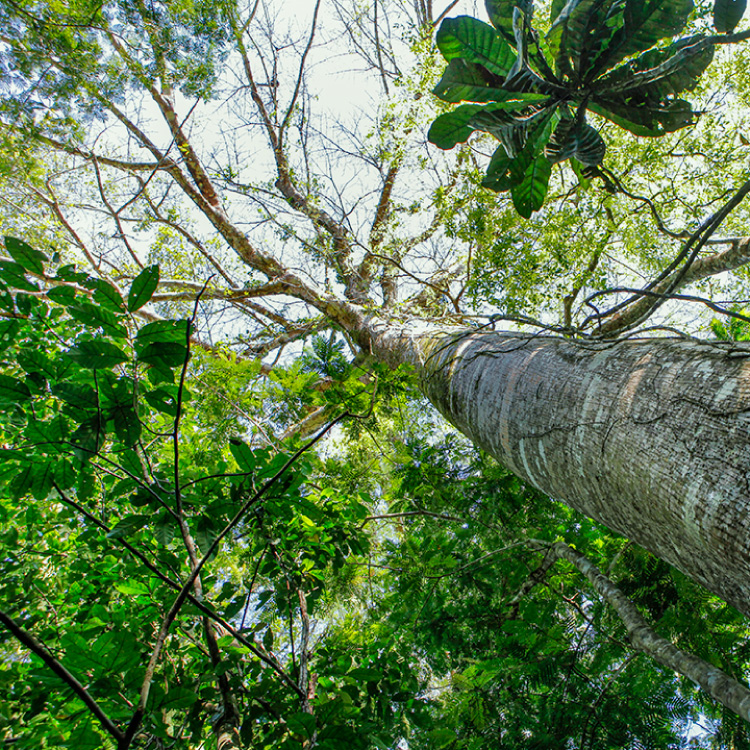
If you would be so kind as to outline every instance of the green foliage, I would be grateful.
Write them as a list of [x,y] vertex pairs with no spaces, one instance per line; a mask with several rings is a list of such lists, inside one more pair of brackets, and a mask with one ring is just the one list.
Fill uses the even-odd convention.
[[[213,415],[193,409],[203,398],[190,361],[192,320],[158,320],[140,326],[111,288],[71,267],[56,267],[19,240],[5,240],[30,273],[44,273],[50,281],[49,302],[2,284],[4,312],[0,384],[0,611],[44,646],[35,651],[0,627],[1,738],[19,748],[127,747],[86,706],[79,691],[41,658],[45,651],[79,682],[115,728],[124,733],[145,686],[149,697],[132,746],[214,747],[219,726],[234,727],[244,747],[296,748],[314,735],[322,748],[389,746],[401,718],[420,709],[420,682],[413,665],[400,659],[392,644],[363,644],[355,655],[347,641],[334,638],[310,645],[315,623],[332,605],[328,586],[352,560],[368,555],[369,541],[361,523],[369,511],[367,498],[309,484],[316,471],[315,458],[300,451],[298,457],[234,437],[230,444],[211,440]],[[135,279],[128,294],[128,309],[138,310],[152,291],[158,268],[148,268]],[[197,566],[201,582],[171,618],[166,613]],[[172,634],[151,678],[144,672],[163,626]],[[307,681],[313,672],[321,687],[313,701],[307,702]]]
[[[437,45],[449,65],[433,92],[446,102],[470,101],[488,104],[466,104],[438,117],[430,129],[429,140],[441,148],[451,148],[478,130],[491,134],[500,142],[490,162],[483,185],[495,191],[510,190],[517,212],[527,218],[541,207],[546,196],[552,164],[570,160],[577,173],[582,166],[597,167],[603,161],[607,147],[600,133],[586,121],[589,110],[640,136],[657,136],[691,125],[697,117],[690,103],[677,96],[694,88],[713,57],[714,45],[710,38],[695,35],[664,43],[684,28],[693,9],[692,0],[608,0],[604,2],[585,0],[552,3],[549,27],[544,35],[532,26],[533,2],[486,1],[493,27],[467,16],[444,20],[437,34]],[[716,27],[724,32],[735,26],[745,8],[718,1],[715,13]]]

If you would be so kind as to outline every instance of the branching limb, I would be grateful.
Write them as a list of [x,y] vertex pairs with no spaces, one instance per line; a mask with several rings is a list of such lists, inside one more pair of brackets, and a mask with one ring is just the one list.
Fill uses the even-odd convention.
[[557,542],[550,548],[557,558],[567,560],[589,581],[592,586],[616,611],[626,628],[629,639],[635,649],[649,656],[663,666],[687,677],[698,685],[708,694],[746,721],[750,721],[750,690],[711,664],[675,646],[668,640],[658,635],[642,616],[635,605],[583,555],[562,542]]
[[62,663],[53,656],[45,646],[32,635],[18,624],[6,613],[0,610],[0,622],[28,649],[43,661],[49,668],[53,672],[64,681],[81,700],[96,718],[104,729],[119,743],[123,742],[124,735],[106,714],[81,683],[66,669]]

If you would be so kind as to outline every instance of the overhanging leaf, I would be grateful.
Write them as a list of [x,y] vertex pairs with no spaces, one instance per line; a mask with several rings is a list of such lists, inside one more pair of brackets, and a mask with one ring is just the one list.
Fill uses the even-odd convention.
[[606,150],[606,145],[600,134],[590,124],[583,122],[576,131],[576,148],[574,154],[576,160],[587,166],[596,166],[602,163]]
[[520,179],[511,186],[511,194],[515,208],[521,216],[528,219],[533,213],[541,208],[547,193],[552,166],[551,162],[543,154],[539,154],[529,162]]
[[25,268],[19,263],[12,261],[0,261],[0,278],[11,287],[17,289],[27,291],[38,291],[39,288],[37,284],[28,280],[25,276]]
[[438,117],[432,124],[428,133],[428,140],[439,148],[447,150],[452,148],[459,143],[466,141],[475,130],[480,129],[470,124],[474,116],[480,113],[505,112],[516,112],[547,99],[544,95],[530,94],[519,95],[515,94],[512,100],[500,103],[494,102],[487,105],[471,104],[461,105],[454,110]]
[[0,404],[15,404],[30,400],[31,393],[27,385],[22,381],[14,377],[8,375],[0,374]]
[[587,75],[591,77],[606,69],[611,67],[633,54],[647,50],[662,39],[676,35],[683,29],[693,9],[693,0],[628,0],[625,5],[622,25],[613,36],[609,45],[593,60]]
[[716,30],[721,33],[729,33],[733,31],[745,13],[747,0],[715,0],[713,12],[713,20]]
[[503,192],[511,188],[511,183],[510,178],[508,173],[512,159],[508,155],[503,145],[499,145],[493,155],[488,166],[486,174],[482,182],[482,186],[496,192]]
[[44,271],[44,264],[49,258],[43,253],[33,248],[25,242],[17,238],[5,236],[4,241],[5,247],[10,256],[28,272],[41,275]]
[[142,270],[134,280],[129,291],[127,305],[128,311],[133,312],[139,309],[150,300],[158,285],[159,279],[159,269],[158,265],[151,265]]
[[515,40],[513,29],[513,17],[514,11],[517,7],[528,17],[530,17],[533,9],[533,0],[485,0],[485,8],[492,24],[506,39],[509,43],[514,44]]
[[134,514],[121,519],[107,535],[108,538],[121,538],[132,534],[138,531],[142,528],[149,522],[150,516],[141,514]]
[[105,333],[118,338],[124,338],[128,335],[125,327],[121,324],[119,316],[99,305],[96,305],[85,300],[81,300],[69,306],[68,309],[71,315],[77,320],[93,328],[101,328]]
[[462,58],[468,62],[480,64],[494,75],[505,77],[512,66],[516,55],[499,33],[487,24],[468,16],[460,16],[456,18],[445,19],[440,26],[436,38],[437,45],[447,62],[455,58]]
[[701,76],[713,59],[714,46],[702,40],[692,40],[692,44],[684,41],[666,48],[650,51],[616,69],[599,79],[593,89],[597,95],[606,97],[635,98],[639,101],[646,102],[650,99],[665,100],[669,97],[694,88]]
[[87,341],[83,341],[68,351],[68,356],[80,366],[89,369],[102,369],[111,367],[128,360],[128,355],[113,343],[99,338]]
[[513,97],[511,93],[502,89],[503,79],[490,73],[483,66],[468,62],[461,58],[453,58],[449,63],[447,68],[437,86],[433,89],[433,93],[444,101],[455,103],[462,101],[482,102],[497,101],[503,101]]

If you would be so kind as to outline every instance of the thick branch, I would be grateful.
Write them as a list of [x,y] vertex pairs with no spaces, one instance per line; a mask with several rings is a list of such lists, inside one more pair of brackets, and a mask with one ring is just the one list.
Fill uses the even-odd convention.
[[593,587],[617,612],[626,628],[630,640],[635,648],[664,666],[687,677],[698,685],[707,693],[746,721],[750,721],[750,690],[716,667],[694,655],[680,649],[656,633],[645,620],[632,602],[585,557],[564,543],[558,542],[551,547],[555,555],[572,563],[589,581]]
[[659,295],[675,292],[684,287],[708,277],[736,269],[750,262],[750,237],[733,241],[729,250],[706,257],[696,259],[677,282],[677,278],[679,271],[675,271],[663,281],[650,291],[655,294],[644,296],[611,318],[600,327],[598,332],[602,335],[608,336],[630,328],[646,318],[661,301]]

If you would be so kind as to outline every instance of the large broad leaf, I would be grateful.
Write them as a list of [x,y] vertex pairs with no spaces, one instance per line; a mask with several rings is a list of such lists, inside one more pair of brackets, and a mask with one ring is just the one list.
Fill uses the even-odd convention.
[[127,306],[129,311],[133,312],[139,309],[150,300],[158,285],[159,279],[159,269],[158,265],[153,265],[146,268],[137,275],[132,284],[128,296]]
[[460,57],[469,62],[482,65],[491,73],[502,77],[506,76],[513,64],[516,55],[502,37],[489,25],[468,16],[460,16],[456,18],[445,19],[442,23],[436,37],[438,47],[447,61]]
[[625,104],[620,100],[610,100],[597,97],[595,101],[589,103],[589,109],[635,134],[643,136],[657,136],[662,135],[666,132],[672,132],[692,124],[696,116],[689,102],[680,99],[664,103],[651,104],[641,101],[633,101]]
[[469,123],[476,129],[485,131],[495,136],[504,146],[506,151],[511,157],[515,157],[531,142],[532,146],[540,136],[549,118],[555,110],[555,106],[533,111],[528,114],[486,110],[476,113]]
[[86,286],[94,289],[94,294],[93,299],[104,307],[115,312],[125,312],[125,304],[118,290],[110,283],[103,279],[92,279]]
[[590,67],[585,76],[591,79],[633,54],[647,50],[662,39],[674,36],[683,29],[693,9],[693,0],[628,0],[625,7],[622,26],[618,28],[610,41],[598,56],[592,56]]
[[598,131],[584,121],[576,131],[576,149],[574,153],[575,159],[586,166],[596,166],[602,163],[606,150],[606,145]]
[[120,520],[107,535],[108,538],[121,538],[131,535],[144,527],[150,521],[150,516],[139,514],[132,514]]
[[31,393],[27,385],[22,381],[9,375],[0,374],[0,404],[17,404],[31,399]]
[[80,367],[91,369],[102,369],[112,367],[128,360],[129,356],[114,344],[105,340],[95,339],[87,341],[83,341],[68,351],[68,356],[76,362]]
[[120,323],[117,315],[99,305],[96,305],[85,300],[82,300],[69,306],[68,309],[71,315],[77,320],[95,329],[102,328],[103,332],[117,338],[124,338],[128,335],[125,327]]
[[506,102],[492,103],[485,106],[477,104],[468,104],[460,106],[451,112],[439,116],[432,124],[428,132],[428,140],[435,145],[442,149],[450,149],[459,143],[465,142],[474,131],[480,128],[470,125],[473,117],[480,113],[505,112],[516,112],[529,106],[547,100],[545,96],[532,94],[520,95],[514,94],[513,99]]
[[514,179],[515,184],[511,185],[511,194],[515,208],[521,216],[528,219],[533,213],[541,208],[547,193],[552,164],[542,152],[528,162],[524,171]]
[[545,156],[553,163],[558,163],[573,157],[577,149],[578,140],[576,136],[576,122],[573,117],[569,116],[562,118],[557,125],[545,147]]
[[12,288],[25,291],[39,291],[38,285],[28,280],[25,276],[25,269],[23,265],[13,261],[0,261],[0,278]]
[[530,218],[531,214],[541,208],[547,193],[552,164],[544,154],[544,146],[548,141],[559,119],[556,108],[549,108],[537,122],[534,128],[528,135],[526,145],[510,165],[511,193],[514,205],[519,214],[525,218]]
[[568,115],[560,120],[545,147],[545,154],[552,163],[556,163],[573,158],[586,166],[598,166],[602,161],[606,151],[606,145],[597,131],[584,121],[583,112],[580,108],[575,117]]
[[453,58],[449,63],[447,68],[437,86],[433,89],[433,93],[444,101],[455,103],[462,101],[480,102],[503,101],[512,98],[513,94],[503,89],[503,79],[490,73],[487,69],[480,65],[468,62],[461,58]]
[[568,78],[576,83],[580,82],[583,68],[585,69],[592,52],[608,42],[616,28],[606,23],[608,13],[616,0],[569,0],[558,15],[547,36],[547,40],[552,52],[557,51],[555,64],[559,74]]
[[597,81],[594,87],[596,93],[609,98],[616,97],[636,97],[644,102],[649,98],[661,100],[695,87],[700,77],[713,59],[714,45],[703,40],[683,40],[666,48],[649,51],[614,70]]
[[527,18],[531,18],[533,7],[533,0],[485,0],[485,8],[492,24],[503,36],[509,43],[515,45],[515,37],[513,27],[513,17],[515,9],[518,8]]
[[511,185],[511,180],[509,174],[510,166],[513,160],[508,155],[503,145],[499,145],[493,155],[488,166],[486,174],[482,182],[482,186],[497,192],[503,192],[510,189]]
[[36,274],[42,274],[44,271],[44,264],[48,259],[44,253],[33,248],[25,242],[19,239],[5,236],[4,241],[5,247],[7,251],[16,262],[23,266],[26,271]]
[[721,33],[727,33],[732,32],[744,15],[746,8],[746,0],[715,0],[713,15],[714,27]]

